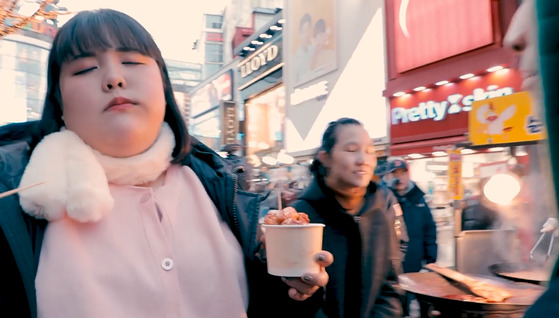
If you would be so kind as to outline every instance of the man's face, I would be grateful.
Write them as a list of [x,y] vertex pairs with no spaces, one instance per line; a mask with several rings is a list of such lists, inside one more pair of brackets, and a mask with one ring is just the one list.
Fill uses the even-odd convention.
[[[410,179],[408,170],[403,168],[398,168],[391,173],[391,177],[394,179],[393,184],[393,188],[400,193],[405,193],[406,189],[408,188]],[[397,179],[399,181],[394,181]]]
[[383,179],[387,185],[401,194],[405,194],[410,182],[410,178],[408,169],[403,168],[398,168],[393,171],[384,175]]
[[537,0],[524,0],[514,14],[507,32],[504,38],[504,45],[518,53],[520,57],[519,69],[523,75],[522,89],[530,92],[537,101],[541,101],[542,92],[541,81],[539,69],[538,33],[535,4]]

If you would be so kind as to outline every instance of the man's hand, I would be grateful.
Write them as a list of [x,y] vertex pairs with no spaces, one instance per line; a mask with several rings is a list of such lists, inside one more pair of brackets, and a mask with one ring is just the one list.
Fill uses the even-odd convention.
[[557,237],[559,234],[559,222],[557,218],[548,218],[540,231],[541,233],[554,232],[554,233]]
[[329,280],[329,276],[326,272],[325,268],[333,263],[333,255],[326,251],[322,251],[316,254],[316,261],[320,266],[320,273],[306,274],[299,278],[295,277],[282,277],[282,280],[291,287],[288,292],[290,297],[295,300],[302,301],[310,297],[321,287],[325,286]]

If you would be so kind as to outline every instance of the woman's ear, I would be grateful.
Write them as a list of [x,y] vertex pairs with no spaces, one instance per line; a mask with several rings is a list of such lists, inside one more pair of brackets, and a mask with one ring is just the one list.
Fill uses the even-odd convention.
[[318,152],[318,159],[324,167],[329,168],[330,166],[330,156],[326,151],[322,150]]

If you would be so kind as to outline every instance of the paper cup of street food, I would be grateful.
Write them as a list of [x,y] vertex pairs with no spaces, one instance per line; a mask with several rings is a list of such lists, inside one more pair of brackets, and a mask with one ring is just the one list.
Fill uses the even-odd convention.
[[[306,273],[318,273],[321,267],[316,263],[315,256],[322,250],[323,232],[324,224],[309,223],[307,214],[297,212],[291,208],[287,208],[276,212],[280,214],[287,209],[288,213],[292,217],[282,218],[280,215],[279,220],[272,221],[268,216],[262,226],[265,234],[267,266],[269,274],[277,276],[292,277],[300,277]],[[300,214],[302,219],[298,220]],[[270,213],[276,213],[275,210]],[[298,213],[296,217],[294,213]]]

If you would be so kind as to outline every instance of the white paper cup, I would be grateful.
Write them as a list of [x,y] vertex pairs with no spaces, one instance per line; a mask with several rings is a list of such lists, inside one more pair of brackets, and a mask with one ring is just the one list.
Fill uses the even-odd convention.
[[315,255],[322,250],[323,230],[325,224],[312,223],[304,225],[262,225],[265,236],[267,265],[268,273],[275,276],[294,277],[300,277],[306,273],[319,273],[320,267],[316,262]]

